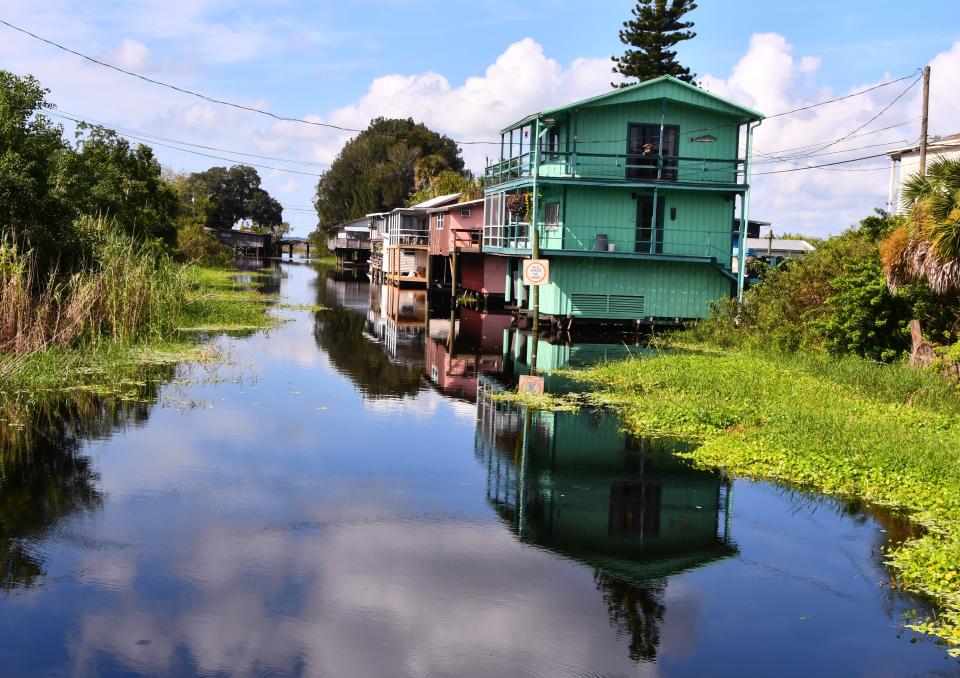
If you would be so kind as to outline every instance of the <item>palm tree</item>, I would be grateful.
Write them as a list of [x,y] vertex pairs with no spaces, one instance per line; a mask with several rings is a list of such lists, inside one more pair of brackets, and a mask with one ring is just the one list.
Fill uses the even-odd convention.
[[934,294],[960,293],[960,160],[939,158],[932,162],[926,175],[915,173],[903,187],[902,205],[910,210],[904,224],[893,231],[881,245],[881,257],[888,284],[892,290],[915,281],[926,280]]

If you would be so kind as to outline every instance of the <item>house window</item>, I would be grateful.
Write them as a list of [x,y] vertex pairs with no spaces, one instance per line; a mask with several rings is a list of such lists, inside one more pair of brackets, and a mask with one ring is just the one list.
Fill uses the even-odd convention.
[[545,219],[544,221],[546,230],[551,231],[557,230],[559,226],[560,204],[559,202],[550,202],[545,204]]
[[467,208],[464,208],[460,210],[460,216],[463,217],[470,217],[471,215],[471,210]]
[[560,141],[560,134],[558,129],[551,129],[541,138],[541,153],[543,161],[555,161],[559,159]]
[[444,230],[444,217],[445,217],[444,213],[439,213],[435,216],[437,216],[437,222],[436,231],[440,231]]
[[[679,127],[672,125],[664,126],[662,144],[660,137],[661,126],[654,124],[629,124],[628,129],[627,154],[627,180],[656,180],[677,181],[677,162]],[[662,157],[662,162],[658,167],[658,162]]]

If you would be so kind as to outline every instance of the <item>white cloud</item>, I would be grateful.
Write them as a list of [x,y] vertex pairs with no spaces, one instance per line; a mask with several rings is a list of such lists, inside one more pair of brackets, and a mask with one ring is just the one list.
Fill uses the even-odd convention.
[[150,58],[150,51],[144,43],[128,38],[124,38],[121,42],[118,48],[108,53],[107,56],[108,61],[127,69],[136,70],[143,70]]
[[[885,156],[828,169],[763,174],[768,172],[880,154],[903,141],[914,142],[919,136],[920,90],[918,85],[863,130],[867,132],[910,120],[907,125],[874,134],[859,136],[823,149],[828,154],[794,159],[790,162],[775,162],[771,155],[785,157],[780,151],[806,145],[816,148],[847,135],[874,117],[910,84],[907,80],[846,100],[786,116],[765,120],[755,136],[755,176],[751,217],[774,222],[774,229],[805,232],[818,235],[839,232],[886,202],[888,181]],[[704,88],[770,115],[849,94],[891,80],[902,74],[878,73],[877,79],[839,92],[817,82],[822,60],[813,56],[795,57],[792,45],[781,34],[753,34],[748,50],[728,77],[703,76]],[[941,88],[931,87],[931,116],[933,132],[952,133],[957,129],[937,129],[937,123],[960,120],[960,101],[951,93],[952,84],[960,80],[960,42],[949,51],[937,55],[932,64]],[[875,172],[864,168],[883,168]]]
[[[455,84],[440,70],[377,76],[355,102],[328,110],[298,111],[279,100],[257,101],[255,91],[233,91],[215,76],[225,64],[247,62],[297,46],[291,43],[331,44],[344,39],[321,24],[305,29],[278,15],[256,23],[223,0],[171,0],[163,6],[137,5],[121,10],[117,0],[106,0],[112,19],[95,20],[79,10],[79,0],[55,0],[38,12],[25,2],[13,2],[10,18],[52,38],[108,56],[110,62],[139,72],[163,71],[165,80],[223,98],[320,122],[362,130],[374,116],[409,116],[456,139],[497,141],[499,129],[529,113],[608,90],[612,77],[608,58],[579,58],[565,65],[545,54],[543,47],[530,36],[510,45],[481,73]],[[331,163],[352,133],[289,122],[282,122],[204,102],[98,67],[12,32],[0,44],[0,58],[11,71],[37,74],[61,109],[100,120],[192,142],[319,163]],[[883,168],[886,158],[875,158],[858,165],[772,175],[762,172],[880,153],[885,146],[859,150],[859,146],[916,139],[920,129],[913,124],[829,147],[828,152],[850,148],[849,152],[774,164],[769,156],[757,156],[752,216],[774,222],[776,229],[817,233],[838,232],[886,201],[887,172],[861,170],[865,167]],[[838,96],[903,74],[877,73],[875,80],[839,92],[830,87],[824,72],[842,67],[836,54],[798,54],[785,36],[774,33],[753,34],[746,52],[730,72],[704,75],[704,87],[769,114]],[[756,149],[764,154],[805,144],[822,144],[842,136],[878,113],[906,83],[899,83],[845,101],[765,121],[756,134]],[[941,134],[953,133],[960,117],[960,99],[952,93],[960,77],[960,45],[932,58],[931,132]],[[264,186],[291,204],[312,203],[315,180],[261,168]],[[869,126],[873,129],[919,117],[919,86]],[[155,147],[163,163],[192,171],[227,162]],[[465,145],[462,151],[469,167],[477,172],[499,150],[496,145]],[[315,227],[315,216],[305,212],[285,214],[299,236]],[[297,170],[319,174],[323,167],[290,165]],[[58,17],[77,16],[67,31]]]

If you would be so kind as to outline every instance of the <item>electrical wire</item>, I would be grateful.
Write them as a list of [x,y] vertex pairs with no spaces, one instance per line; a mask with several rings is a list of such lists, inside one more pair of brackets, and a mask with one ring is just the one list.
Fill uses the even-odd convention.
[[[279,121],[292,122],[352,133],[359,133],[363,130],[282,115],[247,105],[220,99],[146,76],[103,61],[68,47],[4,20],[0,19],[2,25],[95,64],[147,82],[213,103],[270,117]],[[865,94],[869,92],[911,78],[921,69],[916,69],[911,74],[836,98],[765,116],[768,119],[776,118],[844,100]],[[678,134],[689,134],[734,126],[738,127],[744,123],[738,122],[690,130],[682,130]],[[464,140],[453,140],[459,145],[499,145],[502,141]],[[626,142],[627,138],[614,140],[580,141],[576,143],[607,143]],[[411,138],[405,135],[385,133],[377,134],[394,138]],[[900,96],[906,93],[919,79],[918,78]]]
[[[213,103],[270,117],[279,121],[292,122],[352,133],[360,133],[364,130],[277,114],[262,109],[217,98],[148,77],[100,60],[24,29],[0,18],[0,24],[90,62],[135,78]],[[813,152],[795,155],[791,158],[814,157],[827,148],[851,138],[882,115],[920,81],[919,75],[899,94],[873,117],[844,136],[819,147]],[[765,116],[769,120],[852,98],[907,79],[918,73],[919,68],[911,74],[836,98]],[[138,136],[129,132],[123,133],[115,129],[121,136],[171,149],[230,162],[234,159],[191,150],[144,138],[149,135]],[[823,168],[883,156],[887,154],[874,155],[811,166],[800,167],[756,173],[757,176]],[[709,131],[726,127],[741,126],[742,121],[708,127],[679,131],[678,135]],[[317,177],[322,175],[264,165],[252,165],[270,170]],[[453,140],[459,145],[495,145],[503,142],[472,140]],[[169,139],[174,143],[223,152],[230,151]],[[579,141],[576,144],[624,142],[628,139]],[[384,133],[377,134],[394,138],[409,138],[404,135]],[[250,157],[266,157],[240,152],[234,154]],[[275,158],[281,162],[300,162]],[[863,171],[869,171],[882,168],[867,168]],[[75,118],[73,122],[84,122]],[[74,119],[64,115],[68,119]]]
[[[217,98],[149,77],[100,60],[51,40],[4,20],[0,18],[0,24],[61,50],[69,53],[95,64],[158,86],[164,87],[208,102],[266,116],[282,122],[292,122],[341,131],[351,133],[359,133],[365,131],[338,125],[277,114],[255,107]],[[499,145],[500,141],[474,141],[454,140],[459,145]],[[413,138],[407,135],[388,133],[376,133],[377,135],[400,139]],[[368,135],[374,133],[367,131]]]
[[[835,161],[830,163],[825,163],[818,165],[807,166],[753,173],[752,176],[758,176],[763,175],[784,173],[824,168],[836,165],[845,164],[875,158],[886,157],[886,153],[880,153],[851,159]],[[889,169],[887,168],[868,168],[872,171],[876,169]]]
[[101,122],[74,114],[61,111],[47,111],[46,114],[71,121],[75,123],[84,123],[105,128],[120,134],[129,134],[150,139],[198,148],[248,157],[295,164],[324,167],[329,167],[329,164],[310,161],[296,160],[277,157],[260,155],[239,151],[203,145],[132,129]]
[[[847,139],[852,135],[860,131],[880,117],[905,95],[922,79],[922,74],[912,82],[890,102],[876,114],[864,123],[856,128],[851,132],[838,139],[827,144],[816,150],[819,152]],[[807,156],[798,156],[802,158]]]

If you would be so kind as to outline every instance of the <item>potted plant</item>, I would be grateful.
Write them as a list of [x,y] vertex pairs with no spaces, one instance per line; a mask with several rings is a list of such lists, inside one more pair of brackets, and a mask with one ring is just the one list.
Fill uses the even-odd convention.
[[526,193],[515,193],[507,195],[506,199],[506,206],[508,210],[518,221],[522,221],[527,216],[528,208],[527,204]]

